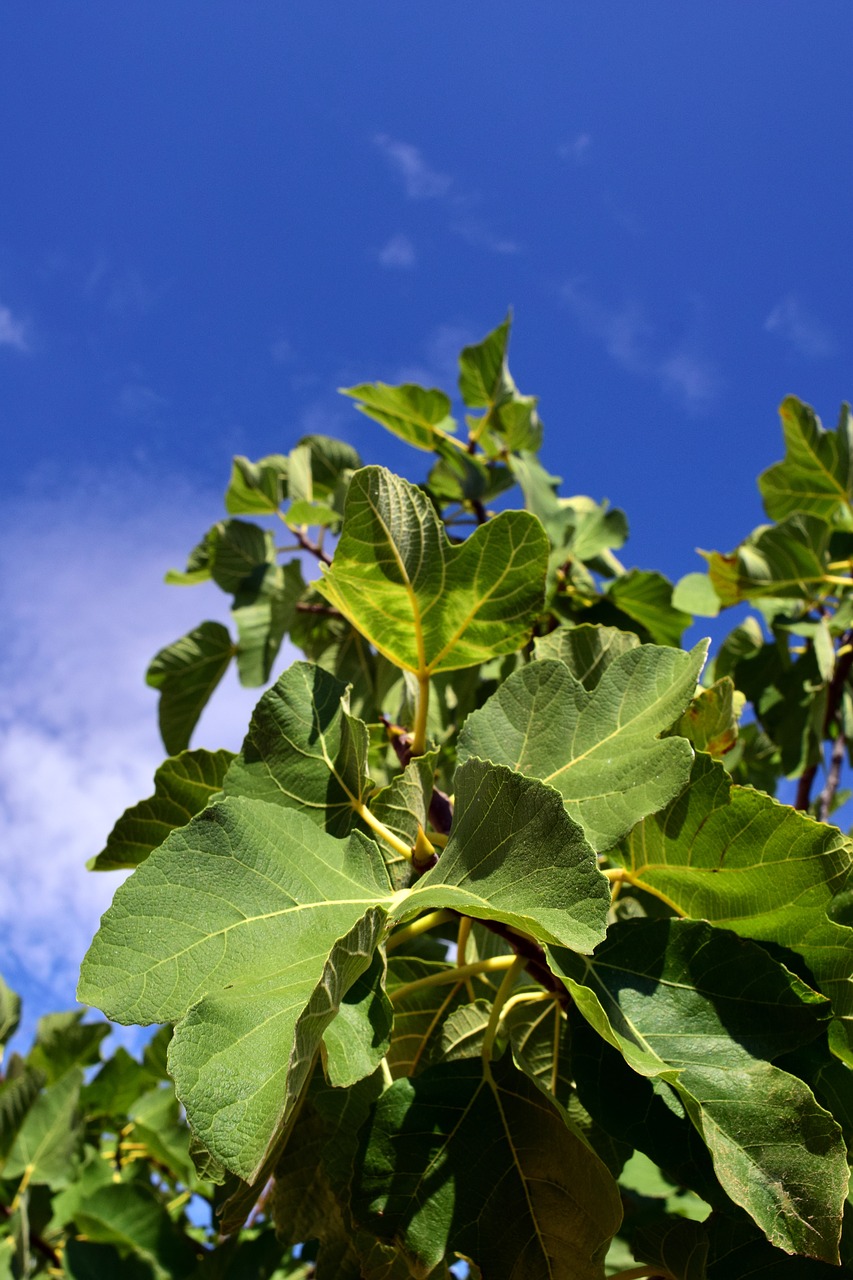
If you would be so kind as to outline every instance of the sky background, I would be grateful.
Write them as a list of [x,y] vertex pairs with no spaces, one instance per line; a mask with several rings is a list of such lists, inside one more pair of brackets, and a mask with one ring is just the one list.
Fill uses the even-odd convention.
[[[161,580],[219,515],[232,453],[285,452],[308,430],[345,436],[370,460],[422,475],[421,458],[359,415],[334,389],[368,379],[454,387],[457,352],[515,310],[510,364],[521,391],[540,395],[547,466],[565,478],[564,492],[604,497],[627,511],[633,533],[622,560],[677,577],[701,567],[695,547],[729,549],[762,519],[754,476],[782,455],[776,407],[789,391],[812,403],[828,426],[853,390],[853,258],[848,221],[853,185],[853,124],[848,91],[853,22],[850,0],[600,0],[595,6],[562,0],[305,3],[166,0],[6,0],[0,20],[0,405],[5,461],[0,580],[0,968],[26,998],[28,1017],[71,1004],[79,961],[117,882],[82,870],[124,807],[148,794],[160,759],[155,696],[142,682],[151,655],[204,617],[225,617],[221,592],[167,588]],[[256,694],[230,683],[216,697],[193,743],[238,748]]]

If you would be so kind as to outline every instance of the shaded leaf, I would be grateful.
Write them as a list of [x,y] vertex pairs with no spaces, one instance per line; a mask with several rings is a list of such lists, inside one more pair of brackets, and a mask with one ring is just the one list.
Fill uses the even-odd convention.
[[368,969],[354,982],[342,999],[336,1016],[326,1029],[323,1040],[326,1071],[330,1084],[339,1088],[351,1086],[373,1073],[388,1051],[394,1018],[393,1008],[385,990],[385,959],[378,950],[373,956]]
[[730,677],[724,677],[707,688],[702,690],[695,696],[674,728],[673,733],[687,738],[697,750],[718,758],[730,751],[737,741],[739,719],[745,703],[745,695],[736,690]]
[[610,664],[592,693],[587,691],[562,662],[538,660],[512,674],[482,708],[468,717],[459,739],[459,760],[475,756],[511,766],[523,774],[542,779],[558,790],[569,813],[579,821],[595,849],[608,849],[644,815],[662,808],[687,782],[693,752],[683,739],[656,737],[676,720],[692,696],[707,647],[703,641],[690,654],[662,647],[642,646],[624,652]]
[[853,1061],[853,930],[833,922],[827,914],[834,895],[845,885],[853,863],[853,846],[840,832],[749,788],[734,786],[724,768],[703,755],[696,757],[688,787],[665,811],[644,821],[608,856],[628,871],[630,881],[655,893],[688,917],[708,920],[748,937],[778,944],[802,956],[844,1027],[847,1061]]
[[42,1090],[29,1107],[10,1147],[3,1171],[4,1179],[20,1179],[26,1175],[30,1185],[46,1185],[54,1189],[62,1188],[73,1178],[82,1136],[79,1122],[78,1104],[83,1071],[75,1068],[68,1071],[54,1084]]
[[103,1022],[83,1022],[84,1010],[75,1010],[41,1017],[38,1023],[35,1042],[28,1056],[27,1062],[30,1067],[42,1072],[48,1084],[52,1084],[73,1068],[91,1066],[100,1062],[100,1046],[110,1032],[109,1026]]
[[160,691],[159,722],[162,739],[169,754],[176,755],[187,748],[193,730],[208,700],[225,673],[235,651],[228,630],[218,622],[207,621],[180,639],[159,651],[150,664],[146,676],[148,685]]
[[2,1048],[14,1033],[17,1028],[20,1019],[21,1001],[19,996],[9,988],[0,975],[0,1061],[2,1061]]
[[747,1210],[772,1242],[792,1252],[837,1263],[842,1210],[847,1190],[847,1159],[840,1129],[800,1080],[763,1061],[815,1036],[815,994],[756,945],[742,940],[739,949],[728,936],[701,921],[637,920],[613,926],[591,961],[561,950],[550,957],[583,1016],[612,1044],[619,1048],[634,1071],[670,1082],[711,1152],[718,1178],[733,1201]]
[[25,1066],[20,1073],[0,1081],[0,1173],[2,1173],[4,1162],[28,1114],[36,1100],[44,1083],[44,1075],[40,1072]]
[[833,583],[826,567],[830,526],[815,517],[796,513],[774,526],[760,526],[728,556],[717,552],[703,553],[708,561],[710,579],[722,606],[728,607],[746,600],[766,597],[812,601],[821,599],[833,590]]
[[368,730],[362,722],[349,714],[348,688],[321,668],[307,662],[295,662],[280,676],[275,685],[262,696],[254,711],[242,750],[224,779],[225,794],[248,796],[302,811],[313,821],[337,836],[347,835],[354,821],[354,804],[362,803],[370,782],[367,774]]
[[231,611],[238,633],[236,657],[240,682],[247,687],[256,687],[267,682],[284,637],[294,621],[297,603],[306,590],[299,561],[292,561],[284,566],[268,564],[259,580],[251,579],[236,592]]
[[682,634],[692,621],[692,617],[672,604],[673,587],[671,582],[659,573],[634,569],[613,579],[606,588],[606,598],[611,601],[625,614],[640,624],[655,644],[680,646]]
[[[389,957],[387,990],[395,1011],[391,1042],[387,1056],[389,1067],[394,1078],[413,1075],[428,1066],[438,1045],[444,1020],[469,1000],[463,982],[419,985],[423,979],[451,969],[451,964],[395,954]],[[402,987],[412,988],[403,992]]]
[[355,474],[349,488],[343,530],[332,563],[317,588],[363,635],[394,663],[425,678],[435,672],[466,667],[518,649],[524,643],[542,602],[548,547],[542,525],[526,512],[504,512],[478,529],[460,546],[451,545],[428,499],[421,491],[382,468],[370,467]]
[[260,581],[267,566],[275,562],[275,546],[270,532],[251,522],[231,519],[217,523],[209,532],[208,539],[211,577],[222,590],[231,593],[239,592],[247,583]]
[[89,869],[99,871],[135,867],[163,842],[171,830],[184,825],[221,790],[224,777],[234,754],[223,749],[215,752],[198,749],[183,752],[166,760],[154,773],[154,795],[126,810],[109,835],[104,850],[87,864]]
[[482,1062],[470,1059],[435,1066],[412,1080],[398,1080],[377,1101],[363,1136],[362,1158],[355,1170],[353,1209],[356,1218],[382,1238],[396,1241],[424,1272],[439,1264],[448,1248],[472,1258],[486,1274],[546,1276],[556,1280],[599,1280],[607,1247],[622,1217],[617,1188],[603,1164],[552,1108],[534,1084],[505,1056],[484,1070]]
[[174,1226],[166,1210],[148,1188],[139,1184],[114,1183],[96,1189],[74,1215],[77,1227],[90,1243],[113,1245],[121,1257],[144,1261],[158,1280],[178,1280],[191,1274],[196,1264],[196,1251],[189,1239]]

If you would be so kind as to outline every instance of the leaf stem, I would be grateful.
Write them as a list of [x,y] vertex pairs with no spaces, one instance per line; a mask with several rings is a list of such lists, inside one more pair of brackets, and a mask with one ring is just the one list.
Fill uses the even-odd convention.
[[426,750],[427,720],[429,704],[429,689],[430,679],[428,673],[424,675],[418,673],[418,697],[416,718],[410,751],[412,757],[424,755]]
[[507,969],[494,1000],[484,1036],[482,1048],[482,1057],[484,1066],[487,1071],[499,1025],[503,1008],[507,1002],[513,987],[524,968],[525,962],[524,957],[516,955]]
[[445,910],[437,910],[424,915],[410,924],[393,933],[386,942],[386,951],[395,950],[420,935],[442,924],[455,918],[452,912]]
[[468,978],[479,974],[513,968],[518,957],[512,956],[498,956],[476,962],[463,966],[458,966],[432,974],[401,986],[388,993],[392,1002],[399,999],[413,991],[437,985],[445,985],[449,983],[462,983]]
[[355,813],[382,839],[396,852],[411,861],[413,856],[411,847],[396,835],[369,811],[363,802],[353,799],[352,806]]
[[[836,652],[835,669],[829,684],[827,695],[827,701],[821,736],[826,738],[833,723],[838,720],[847,679],[853,667],[853,628],[842,633]],[[799,810],[808,810],[810,803],[811,789],[819,766],[815,763],[805,770],[799,780],[794,807]],[[821,805],[829,809],[840,778],[841,761],[834,777],[831,769],[826,788],[821,796]],[[841,734],[841,723],[837,726]]]
[[[467,944],[471,929],[472,921],[470,917],[462,916],[460,920],[457,936],[457,947],[456,964],[463,967],[467,962]],[[471,1003],[476,999],[471,979],[469,977],[466,981],[466,992]]]

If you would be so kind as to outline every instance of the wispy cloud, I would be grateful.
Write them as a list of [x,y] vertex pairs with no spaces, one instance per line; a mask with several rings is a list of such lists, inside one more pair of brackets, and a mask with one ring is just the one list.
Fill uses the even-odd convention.
[[275,363],[282,364],[290,364],[296,359],[296,351],[291,341],[286,337],[279,337],[271,344],[270,351],[271,357]]
[[452,232],[474,247],[486,250],[500,255],[512,255],[520,252],[520,246],[514,241],[508,238],[497,235],[483,222],[475,219],[463,219],[452,223],[450,228]]
[[8,306],[0,304],[0,346],[8,346],[21,352],[28,352],[30,348],[27,332],[27,327],[25,323],[15,317]]
[[557,149],[557,154],[561,159],[578,163],[582,163],[587,159],[592,143],[591,134],[582,131],[571,140],[560,145]]
[[379,134],[374,137],[375,144],[383,153],[402,179],[406,195],[412,199],[434,199],[446,196],[452,185],[452,177],[432,169],[426,161],[420,149],[412,144],[393,139],[386,134]]
[[834,355],[836,344],[832,335],[820,321],[806,311],[795,295],[788,295],[775,306],[765,320],[764,329],[786,341],[798,354],[808,359],[819,359]]
[[168,399],[157,392],[152,387],[140,382],[132,382],[124,385],[118,393],[116,407],[121,416],[141,422],[152,423],[159,421],[169,403]]
[[721,390],[721,379],[715,363],[703,350],[696,336],[686,331],[681,342],[674,344],[664,342],[643,307],[637,301],[629,300],[619,306],[609,306],[573,281],[562,286],[561,295],[582,329],[598,338],[613,361],[628,372],[656,383],[664,393],[690,410],[706,410]]
[[[220,493],[201,494],[177,483],[150,485],[129,472],[80,478],[11,505],[10,533],[0,548],[0,844],[3,848],[4,892],[0,897],[0,923],[7,980],[24,987],[40,1011],[72,1005],[79,963],[121,876],[87,873],[84,862],[99,851],[122,809],[151,793],[153,772],[164,756],[156,728],[156,695],[143,684],[146,665],[156,651],[207,617],[228,621],[226,596],[210,587],[179,589],[162,585],[164,570],[180,563],[221,509]],[[199,745],[237,749],[259,690],[243,690],[228,676],[203,716],[194,740]]]
[[385,267],[391,269],[410,269],[414,267],[416,262],[416,255],[414,245],[410,238],[401,232],[392,236],[378,253],[378,261]]

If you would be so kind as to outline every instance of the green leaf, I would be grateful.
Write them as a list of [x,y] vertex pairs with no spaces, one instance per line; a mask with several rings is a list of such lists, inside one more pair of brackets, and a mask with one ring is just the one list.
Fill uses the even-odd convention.
[[0,1082],[0,1173],[2,1173],[4,1162],[28,1114],[36,1100],[44,1083],[44,1074],[25,1065],[18,1074],[9,1076]]
[[269,564],[258,582],[252,580],[238,591],[233,601],[232,612],[238,635],[236,654],[239,677],[244,687],[257,687],[267,682],[285,634],[290,629],[296,614],[296,605],[306,589],[299,561],[292,561],[286,565]]
[[710,617],[718,616],[720,609],[720,600],[707,573],[694,572],[684,576],[676,583],[672,596],[672,603],[675,608],[693,616]]
[[109,1026],[103,1022],[83,1023],[84,1010],[66,1012],[46,1015],[39,1019],[35,1043],[27,1058],[28,1066],[42,1072],[48,1084],[52,1084],[73,1068],[80,1067],[84,1068],[101,1063],[100,1046],[110,1032]]
[[75,1213],[77,1230],[93,1243],[113,1245],[122,1258],[142,1259],[149,1267],[156,1280],[179,1280],[190,1275],[196,1265],[196,1251],[189,1239],[174,1226],[164,1206],[159,1203],[150,1189],[138,1184],[115,1183],[96,1189]]
[[348,990],[342,1000],[336,1016],[326,1029],[323,1040],[326,1071],[331,1085],[340,1088],[348,1087],[373,1074],[388,1051],[394,1016],[393,1008],[384,988],[386,964],[383,956],[377,950],[368,968]]
[[160,732],[169,755],[176,755],[187,748],[193,730],[212,693],[224,675],[235,651],[228,630],[218,622],[207,621],[180,639],[160,650],[149,666],[146,676],[147,685],[160,690],[159,716]]
[[448,1249],[472,1258],[486,1274],[547,1277],[551,1280],[600,1280],[604,1255],[622,1216],[616,1183],[598,1158],[551,1107],[538,1088],[505,1056],[484,1070],[482,1061],[469,1059],[435,1066],[412,1080],[397,1080],[377,1101],[363,1136],[363,1157],[354,1170],[353,1211],[358,1221],[385,1240],[399,1242],[419,1275],[439,1264]]
[[853,522],[853,420],[848,405],[842,405],[837,431],[826,431],[812,409],[794,396],[788,396],[783,401],[779,410],[786,447],[786,459],[764,471],[758,482],[767,515],[777,522],[796,512],[807,513],[828,522],[840,523],[849,528]]
[[279,454],[265,456],[255,463],[243,456],[234,456],[230,481],[225,497],[225,509],[232,515],[246,514],[265,515],[274,514],[279,508],[287,493],[287,458]]
[[179,1106],[173,1089],[171,1085],[158,1087],[137,1095],[128,1111],[128,1118],[132,1125],[132,1142],[144,1145],[147,1155],[172,1174],[175,1179],[190,1187],[195,1183],[194,1167],[189,1152],[189,1131],[180,1118]]
[[0,975],[0,1061],[2,1061],[2,1048],[14,1033],[20,1022],[21,1001],[19,996],[9,988]]
[[662,574],[634,569],[617,577],[606,587],[606,596],[625,614],[643,627],[655,644],[680,646],[683,631],[693,622],[690,615],[672,605],[673,586]]
[[640,640],[635,634],[599,625],[583,624],[576,627],[561,627],[534,641],[534,650],[536,659],[553,659],[563,662],[573,675],[589,692],[596,688],[605,672],[614,660],[626,652],[639,646]]
[[386,916],[379,903],[390,905],[390,886],[379,849],[356,832],[347,843],[333,839],[299,813],[255,800],[228,798],[205,810],[158,848],[119,889],[81,970],[80,999],[100,1005],[115,1021],[177,1022],[168,1064],[193,1131],[216,1158],[250,1183],[264,1167],[279,1128],[293,1110],[323,1035],[350,986],[369,965]]
[[368,729],[361,721],[349,714],[349,689],[332,675],[308,662],[294,662],[256,705],[241,753],[232,765],[224,781],[225,794],[248,796],[299,810],[334,835],[345,836],[351,829],[355,815],[353,806],[362,802],[370,784],[367,773]]
[[716,552],[702,553],[708,561],[710,581],[723,607],[729,607],[742,601],[767,597],[812,601],[821,599],[833,590],[833,582],[826,568],[830,526],[816,517],[797,513],[788,517],[775,526],[760,526],[729,555]]
[[171,830],[184,825],[221,791],[224,777],[234,754],[223,749],[215,752],[198,749],[183,752],[166,760],[154,773],[154,795],[126,810],[109,835],[104,850],[87,864],[89,869],[100,871],[135,867],[163,842]]
[[651,1262],[659,1266],[673,1280],[707,1280],[706,1266],[708,1257],[709,1243],[704,1226],[700,1223],[682,1218],[665,1220],[659,1227],[645,1229],[634,1244],[635,1256],[646,1262]]
[[518,1003],[506,1010],[501,1029],[508,1035],[514,1061],[543,1091],[563,1107],[568,1108],[573,1088],[573,1078],[571,1068],[571,1038],[565,1014],[558,1001],[550,999]]
[[710,1149],[717,1175],[732,1201],[747,1210],[772,1242],[790,1251],[836,1263],[848,1174],[846,1154],[840,1128],[801,1081],[763,1061],[812,1038],[817,1030],[815,994],[755,944],[742,940],[735,946],[731,937],[702,921],[636,920],[613,926],[591,960],[563,951],[549,951],[551,963],[563,978],[581,1014],[642,1074],[668,1081],[678,1093],[689,1116]]
[[714,1213],[704,1226],[709,1241],[708,1280],[838,1280],[843,1273],[836,1267],[801,1257],[793,1257],[768,1243],[745,1217]]
[[524,644],[543,601],[548,542],[539,522],[526,512],[504,512],[478,528],[460,547],[451,545],[429,501],[421,491],[382,468],[370,466],[354,475],[347,498],[345,521],[333,561],[317,588],[390,661],[425,678],[435,672],[474,666],[497,655],[513,652]]
[[389,957],[387,988],[394,1010],[394,1022],[391,1043],[386,1057],[393,1078],[414,1075],[431,1063],[439,1042],[443,1021],[469,1000],[463,982],[412,986],[440,972],[448,972],[452,966],[446,963],[395,954]]
[[693,694],[708,644],[702,641],[690,654],[663,647],[643,646],[623,652],[608,667],[591,693],[559,661],[535,661],[511,675],[481,709],[468,717],[459,739],[459,760],[474,756],[505,764],[526,775],[542,779],[558,790],[568,811],[583,827],[588,840],[600,851],[610,847],[646,814],[660,809],[687,783],[692,759],[691,749],[683,739],[656,737],[676,720]]
[[509,371],[507,356],[511,320],[509,314],[505,321],[478,343],[465,347],[460,355],[459,389],[466,406],[488,410],[482,418],[468,420],[472,438],[480,442],[489,454],[495,455],[503,450],[536,452],[542,445],[542,425],[536,409],[537,396],[521,396]]
[[745,703],[745,695],[736,690],[730,677],[724,677],[697,694],[673,729],[674,733],[687,738],[697,750],[705,752],[716,758],[723,756],[734,746],[738,735],[738,722]]
[[10,1148],[3,1172],[4,1179],[17,1181],[26,1175],[31,1186],[46,1185],[53,1189],[63,1188],[73,1179],[82,1137],[78,1114],[78,1104],[83,1071],[75,1068],[68,1071],[55,1083],[44,1089],[27,1110]]
[[120,1121],[118,1127],[123,1127],[129,1110],[140,1096],[154,1087],[158,1082],[158,1076],[131,1056],[123,1047],[119,1046],[91,1080],[83,1088],[81,1096],[82,1107],[87,1117],[102,1117]]
[[598,869],[597,860],[580,827],[567,815],[557,791],[536,781],[480,760],[468,760],[455,774],[455,806],[450,838],[436,866],[415,883],[402,908],[406,916],[435,907],[447,907],[482,920],[500,920],[544,942],[559,942],[582,951],[591,950],[604,935],[610,895],[607,882]]
[[391,386],[381,382],[360,384],[350,388],[339,388],[341,393],[358,401],[357,409],[415,447],[430,452],[435,451],[457,427],[451,413],[450,399],[441,390],[428,390],[414,384]]
[[298,492],[292,489],[290,496],[301,498],[309,497],[313,500],[334,500],[335,507],[339,510],[337,500],[341,485],[346,483],[349,474],[362,466],[362,461],[357,451],[345,441],[321,434],[310,434],[300,438],[297,449],[307,449],[309,456],[311,491],[304,488]]
[[220,522],[211,529],[208,536],[211,572],[211,577],[222,590],[231,593],[237,593],[248,585],[257,585],[263,577],[267,566],[275,562],[275,545],[271,534],[256,524],[235,519]]
[[186,570],[182,571],[174,569],[167,571],[164,580],[169,585],[195,585],[210,578],[211,574],[209,534],[204,537],[193,549],[188,558]]
[[836,1016],[843,1021],[847,1060],[853,1063],[853,929],[834,923],[827,914],[835,894],[844,887],[853,865],[853,844],[838,831],[747,787],[734,786],[724,768],[706,756],[697,756],[687,789],[664,811],[643,821],[609,857],[627,870],[631,882],[651,891],[680,912],[695,919],[705,919],[747,937],[788,948],[805,959],[819,988],[831,999]]

